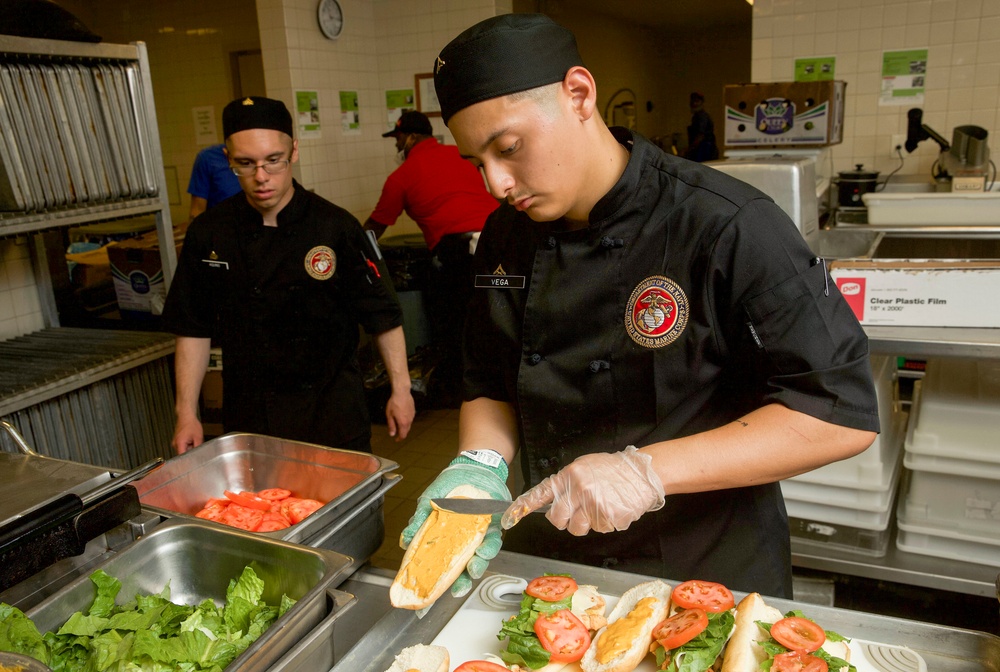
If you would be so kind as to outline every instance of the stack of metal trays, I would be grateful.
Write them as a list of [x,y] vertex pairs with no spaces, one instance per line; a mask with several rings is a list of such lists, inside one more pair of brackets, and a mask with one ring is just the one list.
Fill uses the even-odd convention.
[[[174,338],[166,333],[72,328],[50,328],[0,342],[0,418],[14,425],[36,451],[48,456],[89,464],[133,468],[153,458],[171,456],[170,439],[174,431],[173,386],[168,358],[174,349]],[[0,451],[17,451],[0,431]]]
[[152,152],[145,91],[137,61],[0,54],[0,210],[31,212],[155,196],[158,191],[157,171]]
[[176,517],[200,521],[195,515],[209,499],[222,497],[224,491],[257,491],[269,488],[288,488],[294,496],[326,502],[324,506],[300,522],[282,530],[252,534],[336,551],[351,556],[355,567],[363,563],[378,549],[384,538],[383,495],[401,479],[399,475],[390,473],[399,467],[396,463],[374,455],[248,433],[232,433],[207,441],[200,446],[170,460],[157,471],[135,484],[143,509],[170,518]]
[[[158,594],[169,584],[171,602],[194,605],[211,598],[218,605],[224,605],[229,580],[240,575],[246,566],[251,566],[264,584],[263,601],[278,605],[284,593],[297,602],[225,669],[232,672],[264,672],[316,629],[331,633],[334,623],[354,601],[352,596],[333,589],[350,567],[350,559],[331,551],[300,546],[198,521],[169,520],[164,522],[96,567],[122,582],[118,600],[123,603],[138,594]],[[89,576],[84,576],[26,612],[41,632],[58,630],[75,612],[89,610],[97,591]]]

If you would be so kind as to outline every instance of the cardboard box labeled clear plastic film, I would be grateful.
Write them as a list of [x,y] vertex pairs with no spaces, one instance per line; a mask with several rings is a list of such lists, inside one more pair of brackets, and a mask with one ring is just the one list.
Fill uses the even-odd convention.
[[993,300],[1000,283],[1000,260],[892,260],[846,259],[831,262],[830,274],[861,324],[875,326],[903,326],[1000,328],[1000,302]]

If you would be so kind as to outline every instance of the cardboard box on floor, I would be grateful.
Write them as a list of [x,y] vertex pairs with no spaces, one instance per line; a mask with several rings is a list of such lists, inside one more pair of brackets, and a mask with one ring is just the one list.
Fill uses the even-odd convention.
[[[156,232],[150,232],[139,237],[110,244],[106,247],[119,308],[123,313],[132,312],[160,314],[166,297],[166,292],[160,256],[159,241]],[[174,233],[174,241],[179,254],[184,231],[177,229]]]
[[986,328],[1000,328],[1000,303],[993,300],[996,288],[1000,286],[1000,260],[858,259],[845,259],[830,262],[830,274],[861,324],[875,326],[969,327]]

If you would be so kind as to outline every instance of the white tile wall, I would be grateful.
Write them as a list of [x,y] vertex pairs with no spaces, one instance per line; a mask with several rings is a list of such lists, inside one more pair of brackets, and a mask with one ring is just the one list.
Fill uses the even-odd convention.
[[[389,127],[385,108],[385,90],[414,88],[414,74],[431,71],[433,61],[441,47],[468,26],[490,16],[510,10],[510,0],[340,0],[346,21],[343,33],[335,42],[324,38],[316,25],[315,0],[257,0],[258,16],[268,95],[292,104],[295,90],[316,90],[319,96],[322,138],[300,140],[298,176],[303,185],[348,210],[363,222],[374,208],[387,175],[394,169],[395,142],[380,137]],[[361,118],[361,134],[344,135],[339,122],[339,91],[357,91]],[[419,232],[414,223],[403,216],[393,233]],[[454,142],[440,118],[431,119],[436,133]]]
[[[899,160],[891,155],[892,134],[906,134],[908,106],[879,106],[882,53],[886,50],[928,48],[928,66],[923,121],[950,142],[954,126],[970,124],[985,128],[996,153],[1000,113],[1000,0],[755,0],[753,16],[752,79],[758,82],[794,80],[794,59],[817,56],[836,56],[835,77],[847,81],[844,143],[833,148],[834,170],[848,170],[859,162],[886,174],[899,166]],[[906,157],[898,174],[929,175],[941,148],[928,139],[911,155]]]
[[35,284],[29,250],[25,238],[0,238],[0,340],[15,337],[45,327]]

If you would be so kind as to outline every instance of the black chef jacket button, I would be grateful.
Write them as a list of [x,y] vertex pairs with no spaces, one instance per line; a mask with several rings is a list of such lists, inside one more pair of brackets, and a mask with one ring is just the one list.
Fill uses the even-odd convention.
[[253,294],[259,296],[262,292],[260,287],[259,286],[255,286],[252,291],[253,291]]
[[557,246],[557,242],[555,238],[550,236],[546,241],[546,245],[549,249],[553,249]]
[[610,369],[610,363],[604,360],[594,360],[590,362],[588,367],[591,372],[596,373],[603,369]]
[[536,365],[542,361],[542,356],[537,353],[533,353],[529,358],[529,364]]

